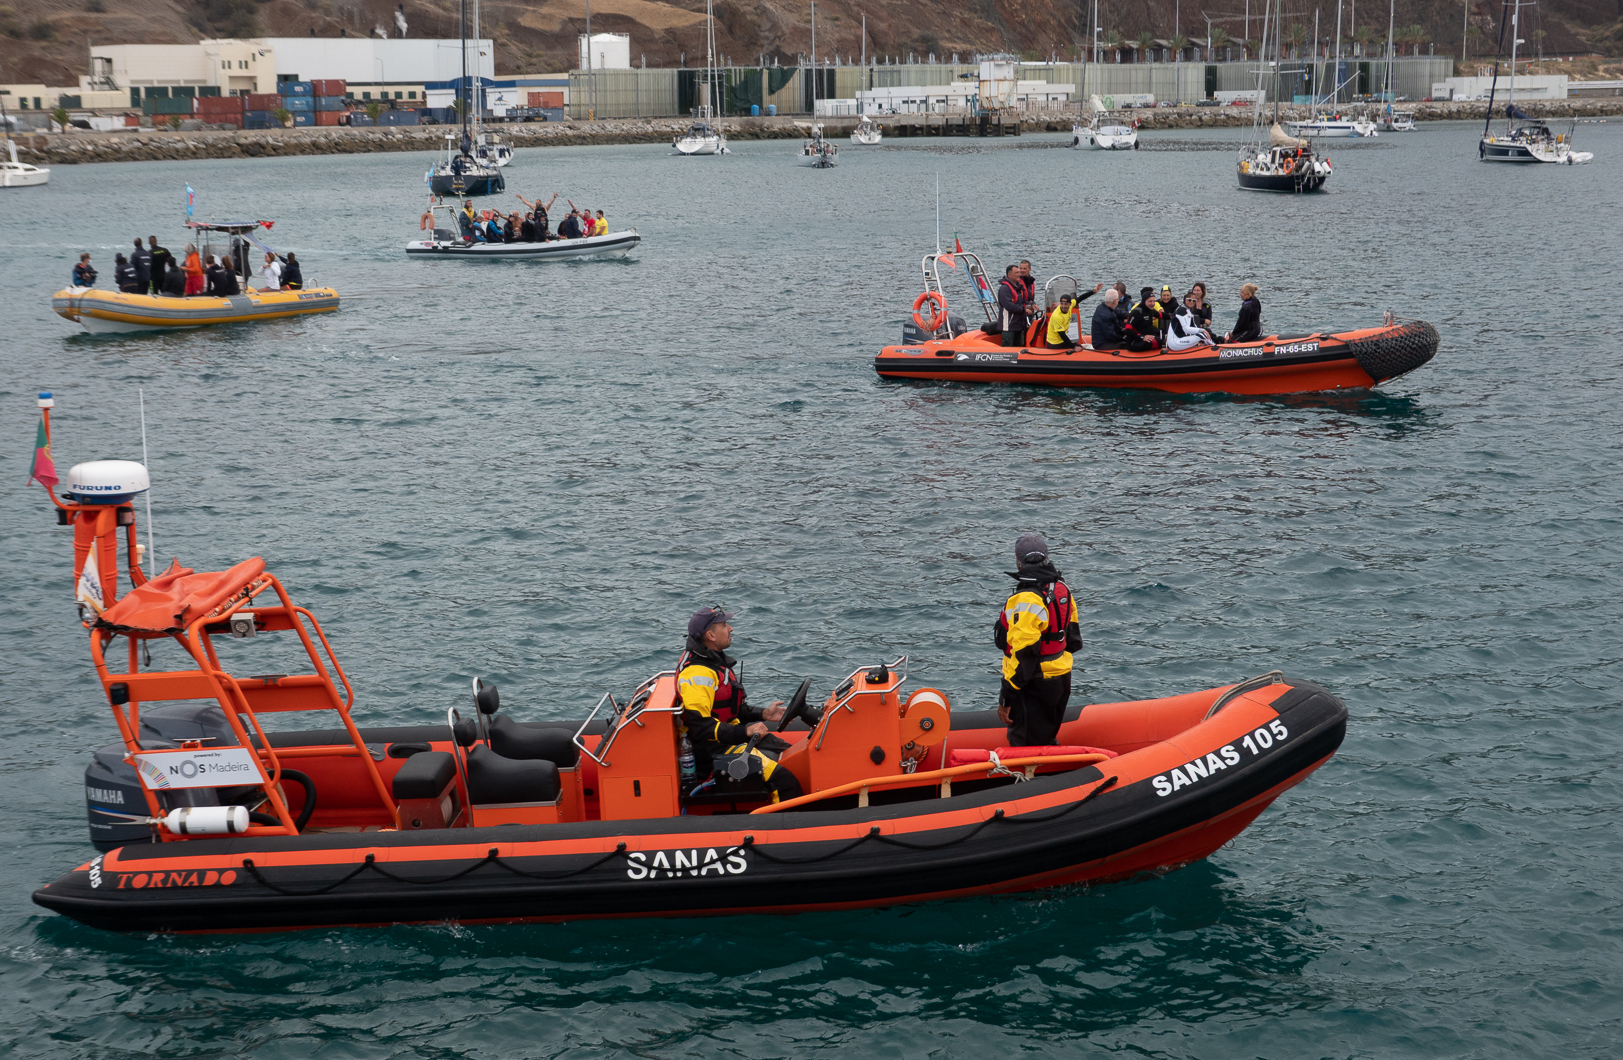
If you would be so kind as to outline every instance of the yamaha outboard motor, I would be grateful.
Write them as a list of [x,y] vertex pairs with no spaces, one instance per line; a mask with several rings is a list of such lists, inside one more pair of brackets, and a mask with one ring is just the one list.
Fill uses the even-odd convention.
[[[125,758],[128,751],[122,741],[98,749],[85,771],[85,793],[91,842],[104,853],[128,843],[152,841],[153,833],[149,825],[132,823],[111,814],[145,817],[149,811],[135,769]],[[219,705],[184,702],[142,710],[139,737],[144,750],[179,747],[182,740],[208,739],[212,747],[238,745]],[[222,790],[229,798],[238,792],[233,789],[194,788],[160,792],[157,799],[164,811],[183,806],[219,806]]]
[[903,345],[917,345],[936,339],[954,338],[966,333],[969,329],[963,317],[949,311],[946,323],[934,333],[927,333],[910,319],[903,323],[902,341]]

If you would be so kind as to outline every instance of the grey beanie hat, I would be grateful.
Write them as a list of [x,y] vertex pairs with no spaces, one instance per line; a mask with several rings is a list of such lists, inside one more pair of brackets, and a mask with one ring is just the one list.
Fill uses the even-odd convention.
[[1041,535],[1033,533],[1019,535],[1015,545],[1015,556],[1017,564],[1024,564],[1032,554],[1036,554],[1045,560],[1048,556],[1048,547],[1045,540]]

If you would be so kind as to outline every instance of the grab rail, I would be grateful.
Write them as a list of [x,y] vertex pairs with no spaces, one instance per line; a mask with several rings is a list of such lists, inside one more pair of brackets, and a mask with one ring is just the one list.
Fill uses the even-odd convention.
[[859,797],[859,808],[868,806],[867,793],[872,788],[918,786],[920,781],[931,782],[940,781],[940,798],[951,797],[952,778],[970,773],[999,771],[1010,775],[1012,767],[1026,769],[1025,779],[1030,779],[1038,766],[1045,764],[1062,764],[1089,765],[1109,760],[1110,756],[1097,753],[1086,754],[1023,758],[1000,760],[994,755],[989,761],[919,773],[869,778],[851,782],[811,794],[757,808],[751,814],[771,813],[857,792]]
[[1247,692],[1278,683],[1284,683],[1282,671],[1274,670],[1247,680],[1235,685],[1217,697],[1202,720],[1209,720],[1233,699]]
[[[660,678],[675,674],[674,669],[659,672],[642,682],[635,690],[625,706],[620,706],[614,699],[612,692],[605,693],[577,730],[572,739],[577,748],[600,766],[606,768],[610,767],[606,756],[618,733],[627,722],[635,720],[636,715],[643,712],[655,686]],[[598,753],[594,753],[586,747],[582,738],[584,731],[602,707],[605,701],[611,704],[604,740],[599,744]]]
[[[856,689],[855,682],[856,677],[875,668],[861,667],[851,673],[834,689],[837,700],[825,713],[818,726],[818,739],[815,749],[820,749],[833,715],[842,708],[848,712],[855,713],[848,703],[859,691],[872,692],[872,688]],[[884,688],[879,690],[881,695],[894,691],[905,682],[908,674],[909,656],[905,654],[889,665],[881,661],[879,665],[895,676],[897,666],[901,667],[900,675]]]

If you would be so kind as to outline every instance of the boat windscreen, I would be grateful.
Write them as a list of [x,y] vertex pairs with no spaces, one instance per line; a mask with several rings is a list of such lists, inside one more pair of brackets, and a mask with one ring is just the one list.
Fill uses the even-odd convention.
[[238,234],[254,231],[262,226],[262,222],[258,221],[228,222],[200,221],[189,220],[185,222],[185,228],[203,231],[217,231]]

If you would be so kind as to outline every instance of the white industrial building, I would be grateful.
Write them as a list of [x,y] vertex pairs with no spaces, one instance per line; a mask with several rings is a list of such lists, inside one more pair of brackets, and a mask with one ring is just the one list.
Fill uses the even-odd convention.
[[584,70],[588,68],[588,58],[592,70],[631,69],[631,46],[629,34],[598,33],[591,35],[589,47],[587,35],[581,33],[578,37],[578,69]]
[[[247,40],[204,40],[195,45],[93,45],[90,50],[92,74],[81,80],[83,89],[141,90],[160,87],[217,88],[220,95],[275,92],[278,80],[340,80],[369,86],[408,85],[420,90],[422,84],[456,79],[463,73],[463,42],[453,39],[408,39],[285,37]],[[491,39],[466,42],[468,73],[494,78],[494,48]]]
[[[968,113],[978,107],[1021,107],[1035,104],[1068,102],[1075,93],[1075,86],[1030,80],[1009,82],[1008,89],[982,99],[981,84],[974,81],[961,81],[944,85],[887,87],[857,92],[854,109],[849,110],[836,106],[824,108],[822,102],[840,103],[845,101],[819,101],[819,112],[831,116],[850,113],[871,114]],[[999,81],[999,89],[1006,87]]]
[[[1433,99],[1448,100],[1488,99],[1491,90],[1499,100],[1507,98],[1511,90],[1511,75],[1498,77],[1496,89],[1493,77],[1451,77],[1433,84],[1431,95]],[[1567,99],[1569,94],[1569,80],[1567,75],[1523,75],[1514,76],[1514,94],[1516,99]]]

